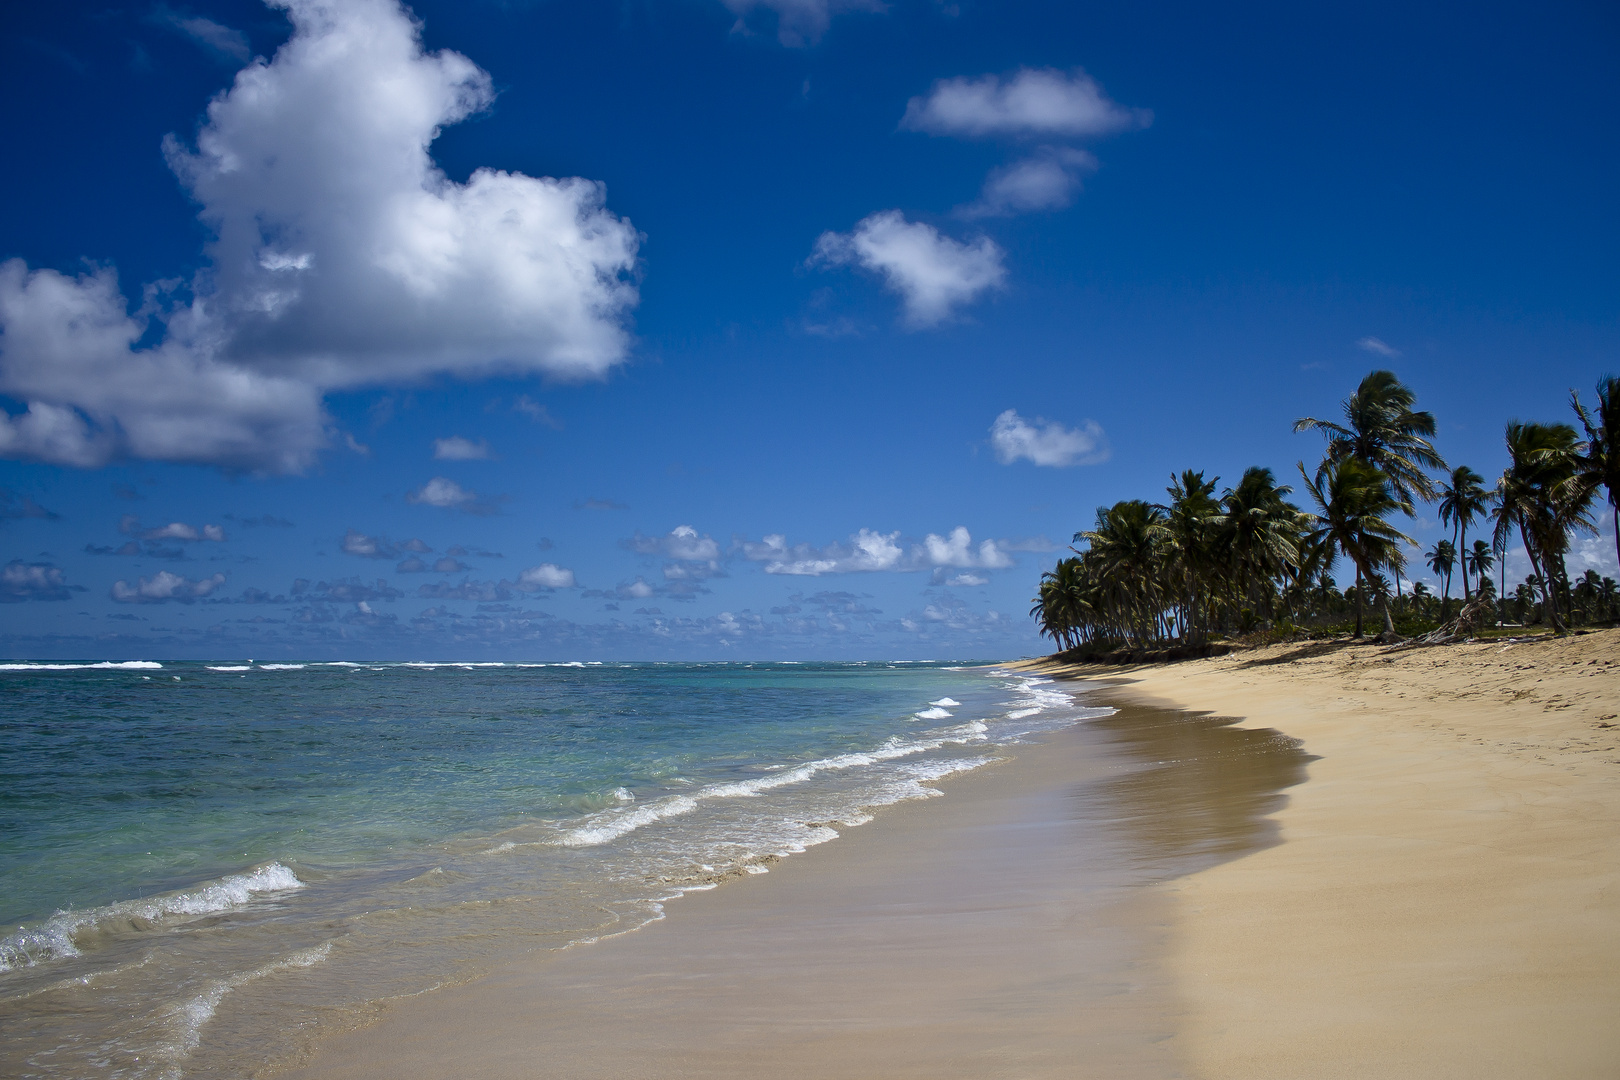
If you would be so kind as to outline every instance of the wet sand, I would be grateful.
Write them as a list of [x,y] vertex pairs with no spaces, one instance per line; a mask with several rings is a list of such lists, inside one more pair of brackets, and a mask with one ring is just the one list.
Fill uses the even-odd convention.
[[1561,640],[1388,651],[1373,647],[1285,646],[1216,659],[1106,673],[1110,693],[1125,700],[1212,708],[1297,735],[1318,759],[1277,817],[1284,843],[1165,885],[1175,910],[1166,966],[1184,1006],[1175,1042],[1190,1075],[1218,1080],[1314,1077],[1611,1078],[1620,1075],[1620,715],[1620,630]]
[[1270,815],[1304,776],[1308,757],[1287,737],[1232,727],[1230,721],[1138,706],[1016,750],[1014,758],[939,783],[945,796],[894,807],[839,839],[777,864],[771,871],[672,902],[667,919],[633,933],[555,954],[533,954],[476,983],[393,1004],[375,1025],[325,1040],[293,1075],[312,1078],[511,1077],[1086,1077],[1155,1080],[1186,1075],[1178,1056],[1179,995],[1165,962],[1176,902],[1159,883],[1278,842]]

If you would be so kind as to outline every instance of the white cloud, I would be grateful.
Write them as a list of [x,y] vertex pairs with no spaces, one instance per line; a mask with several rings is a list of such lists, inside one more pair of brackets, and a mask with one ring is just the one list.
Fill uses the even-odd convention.
[[1011,558],[1001,551],[994,540],[985,540],[974,549],[968,528],[957,526],[946,538],[932,533],[925,538],[923,549],[929,565],[965,568],[978,567],[989,569],[1003,569],[1013,565]]
[[900,126],[937,135],[976,137],[1003,135],[1031,135],[1041,137],[1077,137],[1098,136],[1150,125],[1153,116],[1151,110],[1121,107],[1109,99],[1098,84],[1081,69],[1067,73],[1054,69],[1022,69],[1005,79],[992,74],[974,78],[961,77],[937,81],[928,96],[911,98]]
[[345,553],[362,557],[388,559],[396,558],[403,552],[410,552],[419,554],[431,552],[432,548],[420,539],[413,538],[402,543],[396,544],[385,537],[367,535],[350,528],[341,541],[341,550]]
[[[320,399],[327,390],[416,379],[428,375],[540,374],[561,379],[599,378],[626,355],[625,315],[637,300],[633,272],[640,237],[629,223],[603,209],[603,187],[589,180],[538,178],[483,168],[461,184],[446,177],[427,153],[439,130],[490,104],[490,76],[457,52],[423,53],[417,23],[393,0],[271,0],[289,12],[295,33],[270,62],[255,59],[212,104],[194,153],[167,139],[167,156],[214,236],[187,304],[154,285],[133,317],[110,269],[70,277],[12,260],[0,267],[0,392],[28,406],[20,415],[0,415],[0,454],[91,468],[122,456],[279,471],[304,469],[332,436]],[[154,318],[165,324],[159,345],[136,348]]]
[[159,571],[155,576],[139,578],[135,587],[123,580],[116,581],[111,588],[111,599],[121,603],[160,603],[172,600],[185,603],[207,596],[225,582],[225,574],[217,573],[208,578],[194,581],[167,571]]
[[640,554],[662,554],[674,559],[692,561],[715,561],[720,555],[718,544],[708,535],[700,535],[690,525],[680,525],[663,537],[649,537],[637,532],[631,539],[624,542],[624,546]]
[[491,457],[491,450],[486,440],[475,442],[460,436],[451,436],[434,440],[434,458],[440,460],[485,460]]
[[749,561],[765,563],[765,573],[798,576],[818,576],[831,573],[883,572],[907,572],[939,567],[1002,569],[1014,564],[994,539],[974,545],[968,529],[958,525],[949,535],[927,534],[922,543],[902,548],[899,532],[883,533],[863,528],[845,544],[835,543],[820,548],[804,543],[790,546],[782,534],[765,535],[760,542],[745,542],[736,549]]
[[856,265],[883,276],[887,288],[902,297],[907,325],[913,328],[932,327],[949,318],[956,307],[970,302],[986,291],[1003,285],[1006,277],[1002,250],[986,236],[967,245],[943,236],[927,223],[907,221],[899,210],[888,210],[867,216],[848,234],[826,232],[818,239],[812,261],[833,265]]
[[948,579],[945,584],[949,586],[967,587],[987,585],[989,579],[979,575],[970,573],[962,573]]
[[576,583],[574,572],[566,568],[562,568],[550,563],[543,563],[523,570],[519,575],[518,586],[525,589],[553,589],[574,587]]
[[1360,339],[1356,342],[1357,346],[1365,351],[1388,358],[1395,358],[1401,355],[1401,351],[1388,344],[1377,337],[1369,336]]
[[1092,420],[1084,420],[1078,428],[1068,428],[1057,422],[1038,417],[1031,421],[1024,419],[1012,408],[998,415],[990,429],[991,444],[997,458],[1002,464],[1010,464],[1020,459],[1026,459],[1039,466],[1064,467],[1083,464],[1094,464],[1107,460],[1111,453],[1103,429]]
[[1069,205],[1081,186],[1080,174],[1098,168],[1096,157],[1084,151],[1066,148],[1048,148],[1040,153],[992,171],[984,183],[980,199],[958,211],[959,216],[969,218],[1004,216],[1033,211],[1059,209]]
[[407,493],[406,500],[411,503],[427,505],[442,508],[465,507],[476,502],[478,497],[476,493],[463,488],[454,481],[444,477],[434,477],[418,490]]
[[733,31],[746,32],[748,19],[757,12],[763,11],[775,14],[778,41],[787,47],[800,47],[818,41],[828,29],[832,16],[845,11],[883,12],[886,5],[880,0],[722,0],[726,7],[739,17]]

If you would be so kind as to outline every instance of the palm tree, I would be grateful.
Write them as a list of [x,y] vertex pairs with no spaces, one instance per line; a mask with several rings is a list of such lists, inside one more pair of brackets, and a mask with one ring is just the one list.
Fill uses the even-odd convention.
[[1269,623],[1274,580],[1297,570],[1300,562],[1300,538],[1306,524],[1299,509],[1285,500],[1292,488],[1276,485],[1270,468],[1252,467],[1246,470],[1237,486],[1226,491],[1221,500],[1221,514],[1212,522],[1218,547],[1226,562],[1235,601],[1240,605],[1246,600],[1258,616],[1263,608]]
[[1620,378],[1610,375],[1600,379],[1596,388],[1598,401],[1595,415],[1584,407],[1575,391],[1571,390],[1571,403],[1587,435],[1586,449],[1580,461],[1579,472],[1586,484],[1605,487],[1615,529],[1617,559],[1620,558]]
[[[1439,499],[1438,508],[1443,524],[1454,524],[1455,550],[1468,552],[1467,531],[1475,520],[1484,516],[1492,498],[1492,493],[1482,485],[1484,478],[1465,465],[1453,467],[1450,477],[1438,486]],[[1464,558],[1463,573],[1464,599],[1466,603],[1470,597],[1468,564]]]
[[1449,606],[1449,589],[1452,574],[1457,562],[1456,549],[1450,540],[1440,540],[1426,555],[1427,565],[1439,576],[1443,578],[1443,590],[1441,616],[1442,623],[1447,617]]
[[1181,622],[1184,634],[1200,641],[1206,636],[1212,615],[1212,582],[1217,570],[1212,523],[1221,510],[1213,495],[1219,477],[1206,481],[1202,472],[1188,469],[1173,477],[1171,485],[1166,489],[1172,500],[1156,507],[1163,512],[1168,544],[1168,565],[1166,569],[1182,608]]
[[1435,434],[1436,426],[1432,413],[1412,411],[1416,395],[1390,371],[1373,371],[1361,381],[1355,393],[1343,401],[1344,425],[1309,417],[1296,420],[1293,431],[1322,430],[1329,441],[1323,467],[1352,457],[1384,473],[1399,508],[1411,517],[1415,498],[1430,502],[1437,492],[1425,469],[1445,469],[1445,463],[1428,440]]
[[1169,538],[1164,511],[1142,500],[1123,500],[1111,507],[1099,509],[1094,529],[1075,536],[1090,543],[1089,562],[1104,588],[1104,602],[1115,608],[1132,631],[1139,645],[1144,646],[1162,629],[1157,623],[1164,609],[1161,566]]
[[[1302,461],[1297,467],[1319,511],[1308,539],[1332,551],[1341,552],[1353,562],[1357,570],[1355,637],[1363,636],[1363,599],[1378,567],[1398,565],[1402,558],[1401,545],[1414,543],[1383,519],[1403,506],[1393,493],[1393,482],[1385,473],[1357,458],[1351,457],[1338,461],[1325,462],[1314,478],[1306,474]],[[1387,601],[1387,585],[1380,601],[1386,636],[1396,635]]]
[[1575,483],[1584,448],[1571,425],[1509,422],[1504,433],[1511,462],[1499,481],[1495,533],[1499,548],[1516,526],[1541,590],[1544,609],[1555,631],[1565,630],[1557,601],[1565,583],[1563,556],[1570,532],[1578,528],[1596,531],[1586,511],[1595,497],[1595,488]]

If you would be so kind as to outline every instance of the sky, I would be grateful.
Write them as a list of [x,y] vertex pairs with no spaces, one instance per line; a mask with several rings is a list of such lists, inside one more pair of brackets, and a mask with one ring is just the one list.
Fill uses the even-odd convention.
[[[1620,212],[1617,203],[1620,14],[1609,4],[1196,5],[878,0],[429,0],[213,0],[155,3],[8,4],[0,14],[0,193],[0,654],[21,658],[488,659],[987,659],[1047,652],[1027,613],[1039,578],[1105,503],[1161,496],[1172,472],[1195,467],[1232,484],[1252,464],[1288,480],[1321,457],[1320,435],[1291,433],[1298,416],[1330,416],[1369,370],[1393,369],[1439,421],[1438,451],[1492,478],[1506,465],[1500,434],[1508,419],[1569,420],[1568,394],[1620,369]],[[1612,534],[1577,540],[1569,565],[1616,573]],[[1425,547],[1448,535],[1430,505],[1402,527]]]

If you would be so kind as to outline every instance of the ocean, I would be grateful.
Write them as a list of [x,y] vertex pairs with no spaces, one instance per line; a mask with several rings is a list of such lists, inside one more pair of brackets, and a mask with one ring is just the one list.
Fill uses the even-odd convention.
[[684,894],[754,873],[867,822],[886,805],[939,795],[935,781],[991,762],[1001,748],[1109,711],[1085,707],[1044,679],[962,663],[595,663],[0,663],[0,1074],[20,1078],[243,1076],[297,1053],[314,1035],[360,1024],[387,1000],[469,980],[528,950],[576,947],[647,925]]

